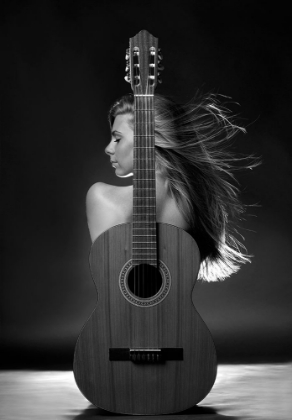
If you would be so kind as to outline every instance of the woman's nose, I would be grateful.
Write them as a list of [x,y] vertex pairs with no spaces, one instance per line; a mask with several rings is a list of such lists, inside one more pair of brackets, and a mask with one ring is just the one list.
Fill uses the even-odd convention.
[[114,152],[114,150],[113,146],[112,141],[106,146],[105,151],[105,153],[108,155],[112,155]]

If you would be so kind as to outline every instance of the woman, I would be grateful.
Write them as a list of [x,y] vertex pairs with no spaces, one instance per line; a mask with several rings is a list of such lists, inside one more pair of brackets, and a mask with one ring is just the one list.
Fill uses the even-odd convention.
[[[157,221],[174,225],[187,231],[194,237],[200,250],[201,260],[199,278],[209,281],[224,279],[239,269],[240,264],[250,261],[249,256],[244,253],[244,247],[234,235],[236,224],[245,207],[238,201],[238,188],[232,183],[234,179],[233,171],[242,159],[236,158],[226,150],[227,144],[238,131],[245,132],[243,128],[234,124],[231,117],[227,117],[228,111],[225,107],[220,105],[214,95],[206,95],[195,98],[193,102],[185,105],[178,105],[171,100],[159,95],[155,95],[155,128]],[[117,224],[131,222],[133,190],[133,186],[119,187],[96,182],[89,190],[87,196],[87,216],[92,242],[104,231]],[[133,95],[126,95],[113,105],[109,113],[112,138],[105,151],[108,156],[117,176],[122,177],[131,176],[133,171],[133,154],[134,100]],[[257,164],[253,163],[250,168]]]

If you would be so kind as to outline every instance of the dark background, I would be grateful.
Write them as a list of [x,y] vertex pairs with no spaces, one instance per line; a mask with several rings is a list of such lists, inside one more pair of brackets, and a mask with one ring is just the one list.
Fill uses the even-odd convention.
[[82,327],[95,305],[96,293],[89,271],[88,260],[90,244],[85,215],[85,196],[89,186],[98,181],[125,186],[125,182],[116,178],[103,150],[109,140],[107,112],[113,101],[131,90],[124,80],[124,57],[129,38],[144,28],[158,38],[164,57],[163,83],[156,91],[182,101],[190,100],[197,90],[210,91],[229,96],[241,105],[231,105],[232,111],[239,114],[249,134],[239,136],[233,147],[238,153],[253,153],[262,157],[263,164],[254,170],[239,174],[243,201],[247,204],[260,204],[249,208],[242,229],[248,251],[254,255],[253,261],[224,282],[197,284],[195,291],[196,306],[212,332],[218,352],[219,362],[243,362],[287,361],[291,359],[291,275],[292,271],[291,210],[291,75],[292,71],[290,25],[289,14],[284,2],[271,3],[255,1],[150,1],[144,2],[122,1],[2,1],[1,20],[1,194],[2,202],[1,229],[2,249],[1,312],[2,367],[71,367],[75,342]]

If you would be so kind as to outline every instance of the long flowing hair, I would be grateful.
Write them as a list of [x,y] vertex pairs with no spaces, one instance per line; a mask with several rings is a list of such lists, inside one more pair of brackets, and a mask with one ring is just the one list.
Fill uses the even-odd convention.
[[[196,96],[191,102],[181,105],[166,97],[159,95],[154,96],[156,169],[168,180],[168,191],[174,198],[182,214],[189,225],[189,232],[197,242],[201,256],[199,278],[208,281],[222,280],[238,270],[242,264],[250,261],[250,256],[246,253],[246,249],[238,238],[237,226],[245,207],[238,198],[239,191],[234,174],[235,169],[257,166],[256,161],[252,161],[249,157],[243,158],[236,157],[230,150],[230,140],[239,132],[245,132],[244,128],[236,125],[230,111],[218,100],[218,95],[210,94]],[[124,96],[112,106],[109,112],[109,120],[111,127],[116,116],[120,114],[131,114],[134,123],[134,98],[132,93]]]

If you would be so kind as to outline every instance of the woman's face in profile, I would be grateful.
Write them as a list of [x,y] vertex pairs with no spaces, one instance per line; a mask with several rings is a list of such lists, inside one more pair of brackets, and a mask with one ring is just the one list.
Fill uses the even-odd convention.
[[115,119],[112,127],[111,136],[111,140],[105,150],[105,153],[110,156],[111,165],[115,168],[115,172],[118,177],[125,177],[133,175],[133,140],[134,134],[132,129],[129,123],[132,118],[132,114],[125,114],[123,115],[117,115]]

